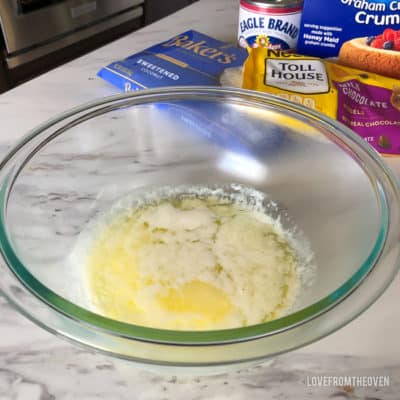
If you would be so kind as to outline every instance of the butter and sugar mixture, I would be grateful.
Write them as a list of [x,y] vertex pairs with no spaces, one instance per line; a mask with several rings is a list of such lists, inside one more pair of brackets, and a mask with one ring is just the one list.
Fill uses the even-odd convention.
[[256,324],[280,317],[293,305],[299,288],[299,280],[296,255],[285,238],[279,225],[264,213],[245,204],[212,196],[180,196],[163,199],[119,212],[107,218],[92,231],[84,255],[88,292],[96,311],[110,318],[139,325],[165,329],[188,330],[209,330],[231,328]]

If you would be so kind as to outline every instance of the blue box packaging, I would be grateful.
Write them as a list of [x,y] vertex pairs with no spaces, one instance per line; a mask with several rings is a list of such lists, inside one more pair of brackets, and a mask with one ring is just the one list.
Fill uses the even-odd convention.
[[230,44],[212,38],[196,31],[190,30],[140,52],[120,61],[113,62],[99,71],[97,75],[124,91],[137,90],[159,87],[193,85],[204,85],[219,86],[219,75],[227,68],[242,66],[247,56],[247,51]]
[[[242,66],[248,55],[247,50],[217,40],[196,31],[190,30],[120,61],[116,61],[98,71],[100,77],[124,91],[139,90],[150,88],[189,85],[203,85],[220,86],[220,76],[225,69]],[[251,159],[250,155],[264,156],[266,154],[272,154],[281,146],[290,142],[284,129],[274,126],[267,130],[262,122],[235,119],[235,111],[222,102],[219,104],[193,100],[182,102],[157,102],[157,109],[162,113],[174,119],[180,120],[187,128],[186,134],[194,133],[201,136],[239,156],[239,160]]]
[[357,37],[373,36],[381,34],[385,28],[392,28],[396,30],[400,30],[400,0],[304,0],[301,24],[297,50],[299,54],[321,57],[334,57],[338,55],[341,46],[344,42]]

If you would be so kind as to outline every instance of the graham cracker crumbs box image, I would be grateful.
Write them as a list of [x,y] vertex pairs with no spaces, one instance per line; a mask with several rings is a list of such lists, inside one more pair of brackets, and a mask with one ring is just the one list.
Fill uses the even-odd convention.
[[[388,28],[396,31],[400,30],[400,0],[304,0],[297,51],[297,53],[325,58],[337,56],[343,43],[355,38],[373,38],[381,34]],[[391,35],[376,48],[394,51],[397,37]]]

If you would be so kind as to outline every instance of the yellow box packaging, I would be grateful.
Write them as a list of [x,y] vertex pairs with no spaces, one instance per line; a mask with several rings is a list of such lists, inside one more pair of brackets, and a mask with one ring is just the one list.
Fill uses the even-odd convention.
[[375,74],[341,66],[331,61],[272,50],[262,46],[255,48],[248,48],[249,56],[244,65],[242,88],[256,90],[269,93],[303,105],[321,112],[343,123],[352,129],[366,140],[381,153],[392,154],[400,154],[400,81]]

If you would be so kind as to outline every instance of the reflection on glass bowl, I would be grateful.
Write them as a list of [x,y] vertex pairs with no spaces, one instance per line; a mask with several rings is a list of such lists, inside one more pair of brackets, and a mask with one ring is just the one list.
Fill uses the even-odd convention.
[[[115,356],[137,362],[175,367],[211,367],[257,362],[315,341],[338,329],[364,311],[388,286],[398,269],[399,243],[399,191],[394,177],[376,153],[364,141],[340,124],[317,113],[275,97],[234,89],[199,87],[147,91],[102,99],[67,112],[33,130],[4,158],[1,171],[0,205],[1,291],[18,310],[45,329],[81,344]],[[70,265],[70,254],[88,223],[129,193],[154,187],[188,185],[227,185],[233,182],[263,193],[267,202],[277,206],[267,209],[272,218],[279,219],[284,230],[295,227],[309,240],[317,265],[315,283],[301,292],[291,312],[277,319],[239,328],[201,331],[185,331],[150,328],[108,318],[92,308],[81,291],[81,270]]]

